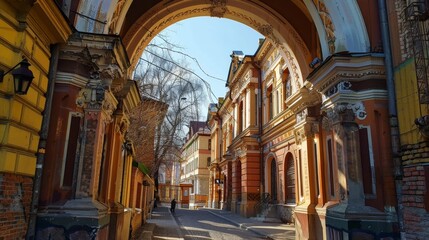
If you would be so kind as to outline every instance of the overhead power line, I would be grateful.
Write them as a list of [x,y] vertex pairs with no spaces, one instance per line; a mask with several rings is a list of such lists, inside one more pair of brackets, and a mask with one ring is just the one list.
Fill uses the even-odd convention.
[[[154,44],[149,44],[148,46],[158,47],[158,48],[169,51],[183,55],[193,60],[197,65],[200,70],[207,76],[214,79],[219,81],[226,82],[226,80],[211,75],[204,71],[204,70],[199,63],[199,62],[196,58],[189,55],[180,51],[178,51],[168,48],[164,47]],[[151,53],[146,49],[147,52]]]
[[[203,82],[206,87],[209,94],[209,98],[213,103],[213,99],[212,97],[213,95],[215,100],[217,97],[212,90],[210,84],[205,80],[197,74],[191,70],[185,68],[179,65],[173,61],[166,59],[153,53],[150,53],[157,57],[174,64],[178,67],[184,70],[189,72],[197,77]],[[142,60],[148,63],[149,64],[159,68],[164,71],[169,73],[179,78],[180,79],[192,84],[189,80],[185,79],[177,74],[166,69],[161,66],[155,64],[143,58],[139,58]]]

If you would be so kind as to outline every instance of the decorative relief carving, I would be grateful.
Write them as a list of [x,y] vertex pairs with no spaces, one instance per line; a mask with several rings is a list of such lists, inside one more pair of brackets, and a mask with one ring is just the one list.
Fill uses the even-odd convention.
[[286,56],[290,65],[291,72],[292,72],[291,76],[293,76],[293,82],[295,86],[295,89],[300,89],[301,87],[301,82],[299,81],[300,77],[299,77],[297,64],[296,64],[294,59],[289,51],[285,51]]
[[76,99],[76,105],[86,110],[95,111],[101,111],[105,112],[108,118],[108,121],[112,121],[110,117],[116,109],[116,101],[113,96],[114,95],[107,94],[105,89],[99,85],[93,86],[88,85],[87,88],[82,89],[79,93]]
[[[355,117],[361,120],[365,119],[367,115],[363,102],[356,102],[354,103],[344,103],[336,104],[331,108],[327,110],[325,115],[322,119],[322,128],[327,131],[331,130],[334,124],[340,122],[354,122],[354,117]],[[334,128],[335,132],[337,130]]]
[[273,30],[271,25],[265,24],[263,25],[261,25],[257,28],[258,32],[259,32],[266,37],[271,37],[273,34]]
[[211,0],[211,4],[210,11],[212,17],[217,17],[222,18],[227,11],[226,4],[227,1],[225,0]]
[[323,0],[313,0],[313,3],[318,11],[321,20],[324,26],[329,49],[330,54],[334,54],[336,50],[335,43],[336,39],[335,34],[335,27],[329,12]]
[[337,93],[346,92],[346,91],[350,91],[352,84],[348,81],[341,81],[336,85],[332,87],[325,92],[323,96],[323,100],[324,100]]
[[[222,17],[227,14],[240,19],[247,25],[256,29],[262,33],[267,38],[279,49],[286,53],[293,75],[298,90],[301,87],[300,78],[296,61],[292,56],[292,55],[282,42],[274,34],[272,26],[267,24],[264,24],[243,13],[229,10],[226,6],[228,2],[225,0],[211,0],[211,6],[199,8],[194,8],[186,11],[180,12],[164,20],[149,30],[147,32],[142,39],[141,43],[137,48],[131,60],[133,67],[137,63],[138,59],[143,51],[145,46],[149,43],[155,33],[159,32],[168,25],[179,20],[188,17],[186,16],[204,15],[204,13],[208,13],[213,16],[214,13],[218,17]],[[308,49],[303,41],[293,28],[287,27],[288,34],[293,37],[295,41],[300,47],[299,51],[303,51],[305,56],[310,56]],[[136,24],[136,27],[130,31],[130,36],[133,36],[139,29],[139,24]]]
[[324,83],[318,90],[318,91],[323,92],[330,86],[334,83],[340,81],[337,79],[359,79],[373,77],[375,78],[380,77],[384,77],[386,71],[382,70],[376,69],[374,70],[370,70],[363,72],[353,72],[355,73],[347,72],[339,72],[328,80],[324,82]]
[[367,114],[365,110],[364,104],[361,102],[354,102],[356,103],[351,103],[347,104],[347,109],[351,109],[355,115],[359,120],[362,120],[366,118]]
[[123,8],[125,4],[126,0],[118,0],[116,4],[116,6],[110,22],[109,31],[110,34],[118,34],[114,31],[116,30],[116,26]]
[[322,129],[324,129],[326,131],[331,131],[332,129],[332,122],[330,118],[326,115],[324,117],[323,115],[322,122]]
[[306,138],[305,131],[305,130],[302,126],[302,128],[295,130],[295,140],[297,145],[298,145],[302,144],[303,140],[304,142]]
[[[205,15],[202,13],[210,13],[213,6],[206,7],[200,8],[195,8],[180,12],[165,19],[161,22],[154,26],[150,29],[145,32],[147,32],[142,39],[141,44],[137,47],[136,51],[131,60],[132,65],[135,66],[135,63],[137,63],[145,47],[150,41],[153,38],[154,34],[159,32],[167,26],[182,19],[189,17],[187,16]],[[134,29],[130,30],[130,36],[134,36],[141,26],[137,23]],[[228,12],[228,9],[225,10]],[[126,39],[123,40],[126,41]]]
[[306,120],[306,118],[308,115],[308,109],[305,109],[301,111],[296,114],[296,123],[299,123],[305,120]]
[[245,74],[244,74],[241,72],[238,76],[237,74],[237,78],[234,78],[230,87],[231,91],[231,94],[233,97],[234,98],[238,97],[238,94],[243,91],[246,87],[248,87],[251,82],[251,70],[250,70]]

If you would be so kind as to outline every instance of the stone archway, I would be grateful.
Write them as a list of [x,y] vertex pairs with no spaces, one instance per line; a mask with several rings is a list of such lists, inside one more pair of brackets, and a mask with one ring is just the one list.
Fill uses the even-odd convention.
[[[110,8],[111,13],[106,15],[111,16],[108,29],[110,33],[118,34],[123,37],[123,42],[131,62],[130,74],[133,70],[133,67],[149,42],[160,32],[167,27],[181,20],[201,16],[208,16],[231,19],[244,24],[254,29],[272,41],[276,47],[282,50],[283,57],[288,60],[289,68],[294,77],[302,83],[311,70],[308,65],[316,57],[323,59],[337,52],[347,51],[352,52],[367,52],[370,46],[363,16],[360,11],[360,5],[354,1],[343,1],[337,0],[328,2],[312,0],[299,1],[295,0],[284,2],[280,4],[266,0],[243,1],[239,0],[226,0],[162,1],[151,3],[143,3],[136,1],[129,1],[123,0],[118,2],[116,8]],[[349,18],[344,19],[345,12]]]
[[[242,23],[260,32],[272,42],[274,46],[280,49],[293,81],[298,83],[298,88],[302,88],[307,77],[312,70],[307,64],[315,57],[324,58],[339,51],[366,51],[369,45],[364,23],[356,1],[331,0],[326,6],[322,0],[293,0],[276,3],[282,1],[258,0],[197,0],[181,1],[177,0],[163,1],[141,1],[120,0],[111,2],[117,6],[111,5],[109,9],[114,14],[106,14],[106,27],[101,33],[109,32],[120,36],[107,36],[112,38],[112,45],[121,47],[112,48],[112,53],[104,54],[111,59],[116,58],[112,63],[120,65],[121,71],[127,71],[129,76],[143,50],[153,37],[165,28],[183,19],[200,16],[208,16],[228,18]],[[293,103],[297,120],[307,119],[307,113],[305,108],[308,104],[304,87],[297,95],[301,99],[295,99]],[[313,209],[307,210],[305,205],[300,213],[299,223],[304,226],[301,235],[307,238],[312,238],[316,233],[306,231],[313,221]],[[324,76],[314,76],[316,82],[320,85],[319,89],[310,89],[315,92],[323,90],[333,85],[337,77],[343,75],[331,76],[329,70]],[[233,200],[237,202],[241,201],[241,174],[237,174],[240,180],[234,183],[240,191],[236,193]],[[348,18],[347,26],[342,21],[342,12],[337,11],[353,12],[352,17]],[[107,45],[99,44],[94,59],[103,53]],[[98,40],[93,36],[85,36],[85,41],[93,43]],[[327,75],[326,86],[317,81]],[[302,163],[306,161],[310,155],[303,151]],[[304,173],[310,176],[311,165],[302,169],[308,172]],[[74,56],[87,55],[89,51],[81,51]],[[88,155],[88,162],[94,158]],[[82,45],[82,49],[87,50],[86,46]],[[303,202],[311,207],[310,202]],[[69,76],[64,74],[62,80]],[[309,129],[302,127],[303,132]],[[106,70],[110,70],[110,66],[106,66]],[[144,4],[144,8],[137,5]],[[125,48],[120,44],[121,40]],[[241,173],[241,161],[239,168]],[[117,60],[122,57],[122,61]]]

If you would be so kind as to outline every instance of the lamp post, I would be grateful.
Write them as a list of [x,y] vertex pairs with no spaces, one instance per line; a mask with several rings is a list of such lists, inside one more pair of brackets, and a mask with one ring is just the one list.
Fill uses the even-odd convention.
[[[25,95],[27,92],[29,88],[34,77],[32,71],[27,68],[31,65],[30,64],[27,59],[23,59],[23,60],[12,68],[5,72],[2,70],[0,70],[0,82],[3,82],[3,79],[5,75],[12,71],[12,73],[14,80],[14,92],[19,95]],[[20,68],[16,68],[19,64]]]

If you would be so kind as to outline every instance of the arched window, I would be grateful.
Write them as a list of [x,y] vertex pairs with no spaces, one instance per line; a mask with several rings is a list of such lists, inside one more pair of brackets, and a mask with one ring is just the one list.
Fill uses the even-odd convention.
[[277,165],[275,159],[272,159],[271,162],[271,167],[270,165],[271,172],[270,181],[271,179],[270,189],[271,199],[273,203],[276,203],[277,201]]
[[241,101],[239,105],[238,122],[238,131],[237,135],[238,135],[243,131],[244,121],[244,115],[243,102]]
[[285,184],[286,190],[285,188],[286,197],[285,195],[286,203],[296,204],[295,185],[295,167],[294,160],[292,154],[289,153],[286,157],[285,164]]

